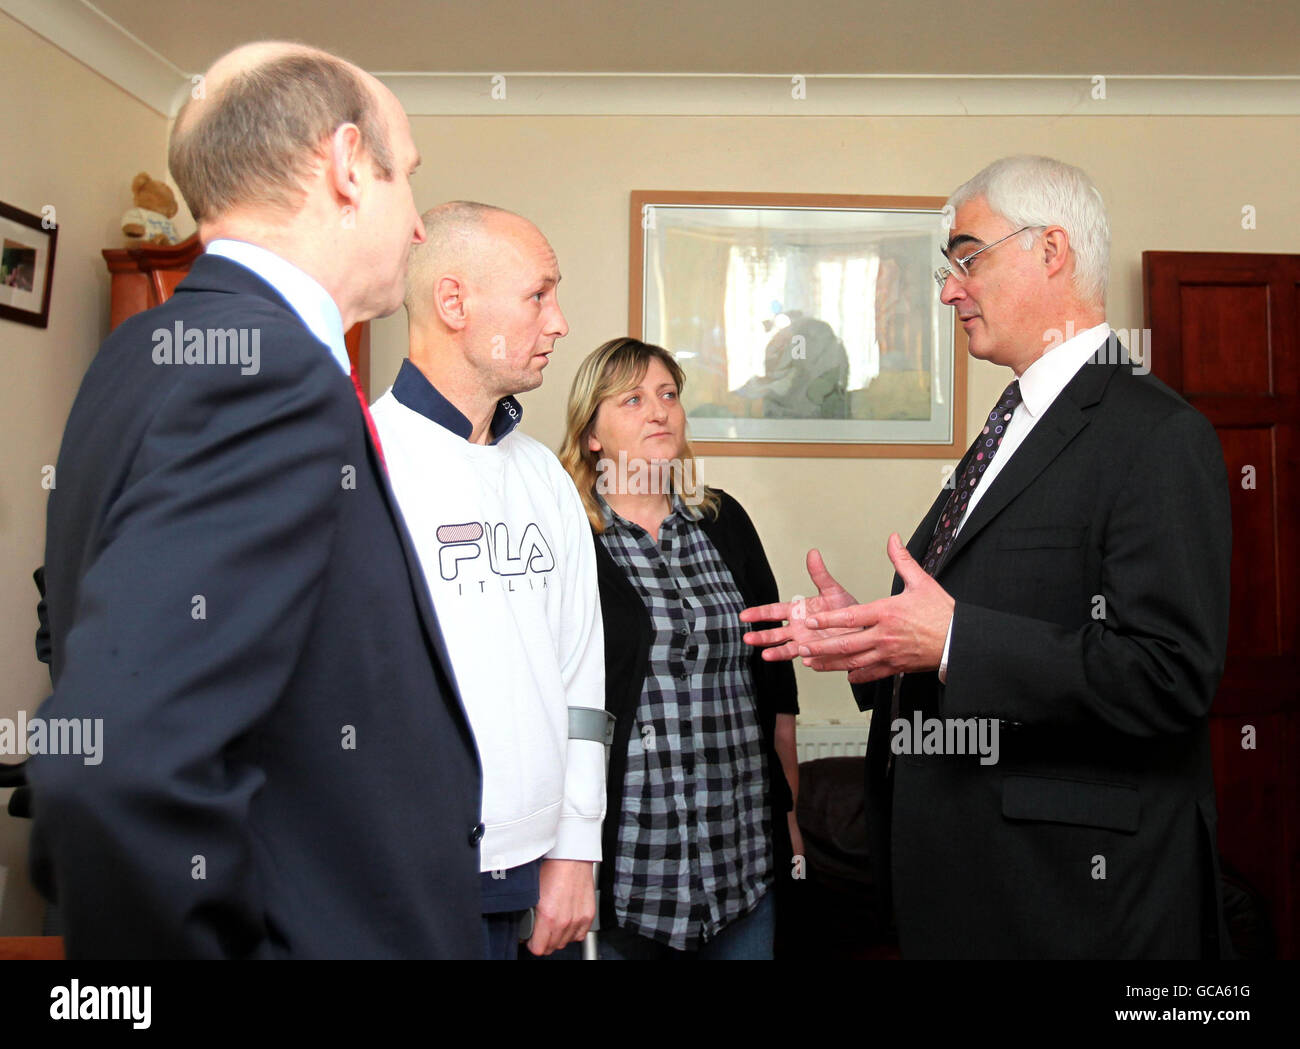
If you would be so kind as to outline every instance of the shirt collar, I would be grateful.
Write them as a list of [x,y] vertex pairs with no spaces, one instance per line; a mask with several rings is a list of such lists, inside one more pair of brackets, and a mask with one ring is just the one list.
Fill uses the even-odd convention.
[[[641,532],[642,529],[615,512],[602,495],[597,492],[596,496],[606,530],[613,528],[626,530],[634,527]],[[674,492],[671,502],[670,510],[663,523],[667,524],[675,519],[686,520],[696,520],[698,516],[697,511],[686,504],[678,493]]]
[[1078,333],[1049,349],[1019,377],[1021,395],[1025,407],[1034,418],[1039,417],[1051,404],[1084,364],[1096,354],[1099,346],[1110,334],[1110,325],[1103,323]]
[[[465,440],[469,440],[473,430],[471,421],[437,390],[419,368],[406,358],[402,364],[392,387],[393,396],[399,403],[436,423]],[[490,444],[495,445],[515,429],[522,417],[522,407],[514,397],[507,397],[498,402],[490,426]]]
[[616,514],[614,512],[605,499],[603,495],[597,494],[596,497],[598,506],[602,515],[603,526],[606,531],[620,523],[626,523],[623,519]]
[[313,335],[327,347],[345,374],[351,375],[351,364],[346,347],[340,311],[333,299],[317,281],[299,268],[265,248],[246,242],[222,238],[213,241],[207,246],[206,253],[223,257],[241,265],[250,270],[269,284],[283,297]]

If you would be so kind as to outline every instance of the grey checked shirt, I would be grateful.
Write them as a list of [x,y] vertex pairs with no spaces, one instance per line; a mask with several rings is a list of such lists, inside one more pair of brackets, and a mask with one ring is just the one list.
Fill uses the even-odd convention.
[[608,527],[600,538],[644,602],[651,622],[649,666],[629,741],[618,842],[613,881],[615,915],[620,926],[678,949],[694,950],[756,905],[774,880],[770,822],[765,797],[765,756],[743,627],[737,616],[745,606],[731,573],[689,509],[677,497],[656,541],[641,527],[618,516],[602,501]]

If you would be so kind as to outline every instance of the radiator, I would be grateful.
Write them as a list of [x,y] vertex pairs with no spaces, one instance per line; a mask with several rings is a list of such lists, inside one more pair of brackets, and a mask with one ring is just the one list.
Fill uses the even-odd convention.
[[865,756],[867,748],[869,722],[865,720],[860,723],[799,725],[797,731],[797,756],[800,763],[828,757]]

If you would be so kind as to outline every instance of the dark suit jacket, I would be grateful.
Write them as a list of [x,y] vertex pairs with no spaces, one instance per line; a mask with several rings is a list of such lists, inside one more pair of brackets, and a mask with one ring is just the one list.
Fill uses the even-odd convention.
[[[1229,595],[1230,511],[1223,454],[1210,423],[1155,377],[1136,375],[1128,365],[1087,362],[1063,390],[976,505],[935,578],[956,600],[946,686],[933,672],[902,677],[900,716],[1000,719],[1000,761],[987,767],[971,756],[897,756],[889,774],[891,679],[856,690],[860,706],[873,708],[868,763],[868,809],[882,884],[891,885],[902,950],[908,957],[1178,957],[1219,951],[1215,798],[1206,718],[1225,663]],[[947,495],[943,490],[907,546],[921,561]]]
[[[365,957],[480,956],[481,946],[477,834],[481,788],[477,755],[413,549],[370,442],[353,387],[333,358],[268,284],[233,261],[203,255],[167,304],[125,321],[105,342],[84,379],[67,424],[48,510],[46,564],[55,692],[39,711],[46,718],[103,718],[102,764],[71,756],[33,757],[29,771],[35,799],[33,879],[61,907],[70,957]],[[246,376],[235,364],[155,364],[157,330],[244,327],[260,334],[260,369]]]

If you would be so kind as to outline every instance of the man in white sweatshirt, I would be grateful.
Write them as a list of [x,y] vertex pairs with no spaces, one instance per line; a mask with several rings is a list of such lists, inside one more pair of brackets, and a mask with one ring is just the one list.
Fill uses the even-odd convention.
[[[534,906],[536,918],[527,946],[535,954],[547,954],[585,936],[596,912],[592,863],[600,859],[600,827],[605,805],[603,742],[604,650],[592,535],[576,489],[552,452],[517,429],[522,413],[514,394],[538,387],[556,339],[568,332],[555,292],[560,278],[555,254],[536,226],[516,214],[481,204],[452,201],[424,214],[426,242],[413,249],[407,281],[409,352],[392,386],[372,408],[393,487],[420,558],[484,766],[482,880],[485,951],[489,958],[515,957],[521,918]],[[571,731],[570,707],[594,710],[594,715],[575,717]]]

